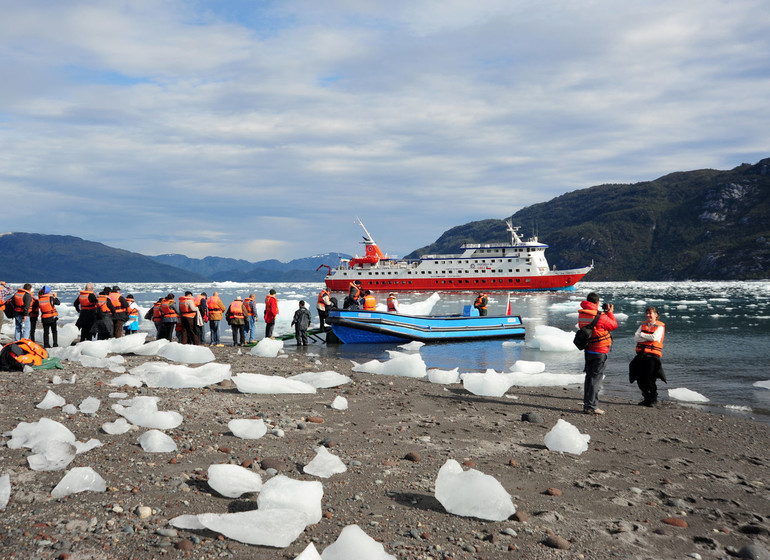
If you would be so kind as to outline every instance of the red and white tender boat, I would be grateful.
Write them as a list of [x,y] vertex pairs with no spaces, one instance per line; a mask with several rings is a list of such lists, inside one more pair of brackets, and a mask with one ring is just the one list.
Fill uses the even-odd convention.
[[593,264],[582,268],[565,270],[550,270],[544,252],[548,245],[540,243],[535,236],[525,241],[517,235],[518,227],[513,227],[511,221],[505,221],[511,237],[510,243],[463,244],[463,254],[439,255],[424,255],[414,260],[398,260],[384,255],[361,221],[357,220],[364,231],[365,256],[342,260],[336,268],[323,265],[330,270],[324,281],[333,292],[348,292],[351,281],[360,280],[362,289],[374,291],[507,291],[530,290],[557,290],[571,288],[593,268]]

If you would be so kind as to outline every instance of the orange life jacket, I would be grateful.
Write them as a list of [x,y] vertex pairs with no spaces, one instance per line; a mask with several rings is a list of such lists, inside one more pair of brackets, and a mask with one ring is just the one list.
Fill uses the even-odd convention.
[[[603,351],[606,348],[608,352],[612,342],[610,331],[595,325],[587,350],[591,352],[607,353]],[[598,310],[580,308],[579,313],[578,324],[580,328],[590,325],[596,316]]]
[[653,334],[659,326],[663,328],[663,334],[660,341],[642,341],[637,343],[636,350],[637,353],[642,353],[651,354],[660,357],[662,356],[663,340],[665,336],[665,324],[660,321],[651,324],[646,321],[641,324],[641,332],[647,334]]
[[107,314],[111,314],[112,312],[107,302],[110,301],[108,296],[100,293],[97,297],[97,308],[101,310],[102,312]]
[[17,355],[12,350],[10,354],[19,364],[26,364],[34,366],[41,365],[43,359],[48,358],[48,351],[40,345],[28,339],[21,339],[12,343],[11,343],[25,352]]
[[394,296],[389,296],[387,299],[387,310],[390,312],[396,312],[397,310],[397,300]]
[[126,313],[127,309],[123,307],[120,301],[120,294],[117,292],[111,292],[108,296],[113,305],[114,311],[115,314]]
[[487,305],[484,301],[485,296],[484,294],[480,294],[476,299],[474,303],[474,307],[477,309],[481,310],[485,310],[487,309]]
[[24,308],[24,298],[25,294],[29,294],[31,297],[31,292],[22,288],[19,288],[16,293],[13,297],[14,306],[14,310],[16,315],[29,315],[32,307],[32,303],[30,303],[30,308]]
[[229,308],[228,315],[231,319],[244,319],[243,305],[243,301],[235,300],[237,301],[232,302]]
[[44,319],[46,319],[58,316],[58,312],[55,307],[51,302],[51,294],[44,294],[39,296],[38,301],[38,305],[41,316]]
[[196,310],[192,296],[179,296],[179,312],[181,313],[182,317],[191,318],[196,316]]
[[39,311],[38,301],[33,295],[32,303],[29,314],[29,318],[37,320],[39,316],[40,312]]
[[156,301],[153,305],[153,310],[152,317],[154,322],[161,322],[162,320],[162,315],[161,302]]
[[376,299],[371,294],[364,296],[364,310],[367,311],[375,311],[376,309]]
[[161,303],[161,313],[163,317],[170,317],[177,318],[178,316],[174,308],[173,309],[170,305],[174,303],[174,300],[167,299],[163,299]]
[[329,296],[329,292],[328,289],[324,289],[319,293],[317,301],[317,309],[323,311],[326,309],[326,304],[324,300],[324,298]]
[[138,317],[140,313],[138,307],[132,307],[130,304],[135,302],[134,298],[126,298],[126,300],[129,304],[128,310],[128,315],[131,316],[136,316]]
[[245,298],[244,298],[243,302],[246,306],[246,314],[249,316],[254,316],[257,314],[254,310],[253,302],[255,301],[255,298],[247,297]]
[[89,296],[95,293],[91,291],[80,290],[78,298],[81,312],[89,310],[94,310],[97,304],[90,301]]
[[353,299],[357,300],[360,298],[361,294],[361,290],[357,284],[351,282],[349,290],[349,297]]

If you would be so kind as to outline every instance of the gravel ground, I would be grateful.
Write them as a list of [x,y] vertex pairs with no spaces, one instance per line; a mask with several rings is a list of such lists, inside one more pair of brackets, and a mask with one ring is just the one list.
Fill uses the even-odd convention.
[[[351,372],[351,363],[287,348],[287,358],[257,358],[229,347],[212,349],[218,362],[231,363],[232,371],[281,375],[331,370],[353,377],[353,383],[307,395],[255,395],[239,393],[230,380],[202,389],[115,388],[107,383],[118,374],[65,361],[65,370],[1,374],[0,430],[7,433],[20,423],[47,417],[65,424],[81,442],[97,437],[104,445],[80,455],[67,467],[90,466],[108,482],[106,492],[84,492],[56,500],[50,494],[65,472],[33,472],[26,461],[30,450],[2,448],[0,474],[10,474],[12,489],[7,509],[0,513],[0,557],[27,559],[119,559],[182,558],[293,559],[312,541],[319,552],[336,540],[344,526],[356,524],[398,558],[445,559],[550,558],[571,559],[762,558],[770,548],[770,515],[768,426],[665,402],[654,410],[623,401],[603,402],[605,417],[580,414],[580,388],[511,389],[503,398],[477,397],[458,385],[442,386],[423,380]],[[245,466],[269,480],[268,467],[299,480],[320,480],[301,471],[321,444],[343,460],[349,470],[323,481],[322,517],[285,550],[247,545],[208,531],[173,530],[167,521],[182,514],[239,512],[256,508],[255,494],[233,499],[220,496],[206,484],[210,464],[229,463]],[[502,523],[449,515],[433,495],[437,472],[448,458],[495,477],[512,496],[518,512]],[[117,419],[109,394],[119,390],[129,394],[160,396],[160,410],[178,410],[185,418],[178,428],[166,431],[177,441],[179,453],[147,453],[137,444],[140,428],[119,436],[103,433],[101,424]],[[587,451],[579,456],[548,451],[542,439],[560,418],[592,437]],[[50,389],[76,406],[89,395],[101,399],[97,413],[67,415],[60,411],[35,408]],[[245,441],[230,434],[227,424],[233,418],[261,418],[284,433]],[[349,399],[349,409],[340,412],[328,406],[337,394]],[[77,373],[76,384],[51,385],[54,374],[67,378]],[[127,369],[154,358],[126,355]],[[537,413],[543,423],[522,420],[524,413]]]

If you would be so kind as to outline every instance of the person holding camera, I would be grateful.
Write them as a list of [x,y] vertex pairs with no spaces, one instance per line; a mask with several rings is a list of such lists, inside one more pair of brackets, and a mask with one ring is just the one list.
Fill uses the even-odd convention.
[[615,330],[618,325],[614,315],[614,305],[610,303],[605,304],[599,312],[600,296],[592,291],[580,305],[579,316],[579,328],[592,324],[598,313],[601,313],[593,328],[590,342],[584,351],[585,357],[585,374],[583,408],[584,414],[602,415],[606,412],[598,407],[598,396],[601,389],[607,359],[612,343],[611,331]]

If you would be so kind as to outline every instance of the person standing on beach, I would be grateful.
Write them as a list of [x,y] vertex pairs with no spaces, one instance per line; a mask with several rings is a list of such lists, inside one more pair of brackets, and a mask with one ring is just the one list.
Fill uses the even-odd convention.
[[169,293],[161,302],[162,330],[162,336],[171,342],[177,325],[178,315],[176,307],[175,296],[173,293]]
[[44,286],[38,293],[38,307],[43,327],[43,334],[44,348],[51,348],[50,340],[52,336],[53,347],[58,347],[58,332],[57,328],[58,312],[55,307],[61,304],[56,292],[52,292],[48,286]]
[[300,300],[298,309],[296,310],[291,323],[291,326],[295,327],[295,336],[297,345],[307,346],[308,342],[308,338],[307,331],[311,321],[311,316],[309,311],[305,306],[305,300]]
[[219,325],[226,308],[221,300],[218,292],[214,291],[211,297],[207,299],[207,304],[210,333],[210,345],[219,347],[224,346],[220,341],[219,332]]
[[661,364],[662,351],[665,334],[665,324],[660,321],[657,309],[649,305],[645,310],[646,319],[635,332],[634,339],[636,343],[636,355],[629,365],[629,383],[636,381],[644,399],[637,404],[642,406],[653,407],[657,404],[657,387],[656,382],[658,378],[666,382],[666,378]]
[[271,289],[265,299],[265,305],[264,318],[266,325],[265,334],[265,338],[273,338],[273,331],[276,318],[279,312],[275,290]]
[[9,303],[13,305],[15,326],[15,339],[19,340],[23,338],[30,339],[30,313],[32,309],[33,302],[33,298],[31,293],[32,285],[28,283],[18,289]]
[[247,343],[251,343],[257,340],[256,329],[257,316],[256,299],[256,295],[252,293],[244,299],[244,307],[247,317],[247,323],[244,330],[248,330],[248,338]]
[[244,329],[246,313],[245,305],[241,297],[242,296],[237,296],[227,310],[226,319],[231,328],[233,340],[233,346],[242,346],[245,344],[244,339]]
[[84,289],[80,291],[78,297],[74,300],[73,305],[80,316],[75,324],[81,330],[80,342],[91,340],[92,335],[91,331],[95,318],[96,309],[98,301],[94,291],[93,283],[90,282],[85,285]]
[[607,359],[612,343],[611,331],[615,330],[618,326],[614,314],[614,304],[604,304],[603,313],[599,311],[600,296],[592,291],[580,305],[579,316],[579,328],[590,325],[599,312],[601,314],[593,328],[590,341],[584,352],[585,356],[585,374],[583,408],[583,412],[587,414],[603,415],[604,411],[598,407],[598,396],[601,389]]

